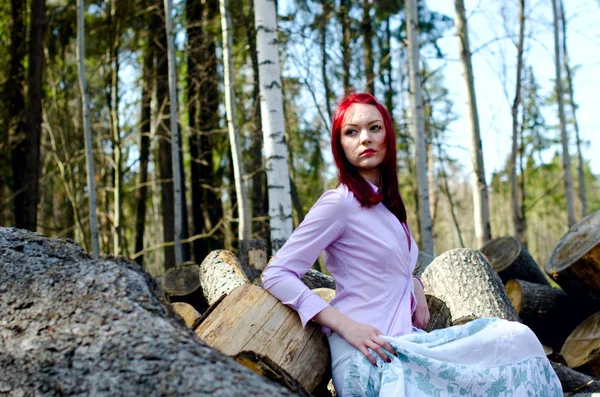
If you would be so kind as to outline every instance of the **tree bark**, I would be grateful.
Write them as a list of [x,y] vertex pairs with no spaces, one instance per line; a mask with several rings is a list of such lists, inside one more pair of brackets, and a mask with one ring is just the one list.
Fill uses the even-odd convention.
[[97,209],[96,201],[95,180],[94,163],[91,126],[89,104],[89,96],[87,88],[87,82],[85,74],[85,45],[84,41],[85,37],[84,28],[84,0],[77,0],[77,55],[79,82],[82,102],[82,111],[85,140],[86,166],[87,172],[87,184],[89,199],[89,212],[92,244],[94,256],[98,258],[99,252],[98,231],[96,211]]
[[350,0],[340,0],[339,17],[342,28],[342,38],[341,45],[343,66],[344,64],[343,73],[343,83],[344,95],[350,94],[352,90],[350,83],[351,53],[350,45],[351,39],[351,32],[349,12],[350,12],[351,4]]
[[45,0],[31,0],[31,10],[29,35],[28,74],[28,93],[26,113],[26,119],[23,139],[19,140],[13,152],[13,185],[15,224],[17,227],[35,231],[37,227],[37,207],[39,191],[40,159],[40,142],[42,118],[42,111],[44,51],[43,37],[45,29]]
[[229,251],[225,250],[214,250],[204,260],[200,266],[200,271],[199,276],[200,284],[208,305],[212,305],[224,294],[229,294],[232,290],[241,285],[250,284],[249,280],[235,255]]
[[277,16],[274,2],[267,0],[254,0],[255,8],[255,20],[257,35],[257,47],[259,66],[259,76],[261,96],[261,112],[263,124],[263,130],[264,152],[268,184],[271,251],[273,255],[285,243],[291,234],[293,228],[288,161],[288,150],[285,137],[282,90],[277,35]]
[[226,111],[232,162],[237,203],[238,221],[238,241],[250,240],[252,231],[252,227],[249,201],[245,179],[246,177],[242,160],[242,152],[239,132],[236,124],[236,98],[234,84],[233,46],[231,17],[230,13],[229,0],[220,0],[221,24],[223,44],[224,83],[225,93]]
[[0,228],[0,261],[2,268],[0,275],[0,304],[2,333],[0,337],[0,382],[3,392],[10,394],[32,394],[65,395],[89,394],[162,396],[187,394],[244,396],[251,395],[294,395],[286,389],[276,385],[242,367],[196,338],[191,330],[168,308],[156,282],[136,263],[122,259],[93,259],[72,242],[51,239],[16,229]]
[[525,0],[519,0],[519,35],[517,47],[517,62],[516,79],[515,94],[511,109],[512,121],[512,147],[510,161],[510,175],[512,206],[512,216],[514,228],[514,234],[519,241],[524,241],[524,229],[522,221],[519,200],[519,191],[517,177],[517,162],[519,129],[518,116],[518,111],[521,101],[521,89],[523,62],[523,57],[525,22]]
[[422,278],[425,288],[425,293],[436,297],[444,302],[450,311],[453,325],[461,324],[477,318],[488,317],[496,317],[512,321],[519,321],[518,316],[511,304],[500,279],[491,267],[482,253],[476,250],[465,248],[448,251],[435,258],[423,273]]
[[427,154],[425,138],[422,92],[422,85],[419,58],[419,45],[418,41],[419,35],[418,25],[417,4],[417,0],[406,0],[407,29],[409,48],[410,90],[412,120],[411,121],[412,132],[415,142],[416,172],[418,191],[418,202],[421,248],[426,254],[433,255],[434,250],[432,224],[430,214],[427,164]]
[[585,217],[587,213],[587,204],[585,183],[584,164],[582,156],[581,145],[579,130],[579,126],[576,113],[577,107],[574,98],[574,91],[572,79],[572,74],[568,56],[567,35],[567,23],[563,0],[559,0],[562,26],[562,38],[563,60],[567,79],[569,98],[569,104],[571,108],[573,120],[573,125],[576,139],[578,163],[577,167],[578,173],[578,191],[581,207],[581,216]]
[[364,53],[364,58],[363,56],[366,81],[366,91],[375,96],[375,81],[373,47],[373,32],[371,10],[373,5],[371,0],[363,0],[363,14],[361,26],[362,30]]
[[557,0],[552,0],[553,13],[554,19],[554,41],[555,63],[555,90],[557,99],[559,123],[563,153],[562,154],[566,205],[568,224],[569,227],[573,226],[576,221],[574,211],[573,184],[571,170],[569,148],[569,141],[566,129],[566,124],[565,120],[563,90],[562,84],[561,61],[560,45],[559,34],[559,12]]
[[331,121],[333,114],[333,109],[331,104],[332,96],[327,67],[329,57],[327,53],[327,28],[331,12],[332,12],[332,3],[328,0],[322,0],[322,5],[323,13],[321,17],[321,24],[319,28],[320,37],[321,55],[322,60],[321,65],[321,73],[323,80],[323,84],[326,108],[327,110],[328,120]]
[[[579,396],[588,393],[600,392],[600,381],[590,376],[571,369],[569,367],[554,362],[550,362],[553,368],[560,381],[564,393],[577,393],[569,396]],[[587,394],[588,396],[592,397],[593,395]]]
[[455,22],[457,29],[459,41],[460,59],[466,91],[467,101],[467,113],[470,126],[471,144],[471,152],[473,167],[473,194],[475,233],[479,247],[492,238],[489,220],[489,207],[487,186],[485,176],[480,130],[471,57],[468,28],[464,4],[463,0],[454,0],[456,15]]

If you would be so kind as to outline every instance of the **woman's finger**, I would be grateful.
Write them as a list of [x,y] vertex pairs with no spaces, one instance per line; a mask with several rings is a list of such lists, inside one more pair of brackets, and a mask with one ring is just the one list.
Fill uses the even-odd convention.
[[378,337],[374,339],[375,343],[376,343],[384,349],[391,353],[392,355],[396,356],[396,354],[395,350],[388,342],[383,339],[379,337]]
[[368,341],[367,346],[377,353],[385,362],[391,362],[391,360],[385,353],[379,345],[373,341]]
[[360,350],[363,354],[369,361],[373,365],[375,366],[376,365],[376,361],[374,357],[370,354],[366,347],[362,347]]

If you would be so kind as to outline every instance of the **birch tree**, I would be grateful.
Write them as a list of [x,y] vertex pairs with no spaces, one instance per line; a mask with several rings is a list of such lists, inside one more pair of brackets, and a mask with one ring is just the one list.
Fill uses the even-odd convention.
[[98,227],[97,225],[96,206],[96,195],[94,181],[94,164],[92,148],[92,137],[89,106],[89,99],[86,80],[84,58],[85,60],[84,31],[84,0],[77,0],[77,56],[79,80],[82,101],[83,123],[85,139],[85,147],[87,171],[87,185],[89,197],[89,211],[91,234],[93,253],[95,257],[99,257]]
[[433,255],[434,250],[433,241],[431,216],[430,215],[428,178],[427,165],[427,152],[425,140],[425,134],[422,93],[422,85],[419,60],[419,45],[418,41],[419,35],[417,9],[417,0],[406,0],[406,10],[409,60],[411,113],[411,124],[412,132],[415,142],[416,169],[418,196],[418,205],[421,242],[421,248],[426,254]]
[[293,228],[291,199],[288,162],[288,150],[285,138],[285,134],[282,91],[277,34],[277,20],[275,2],[271,0],[254,0],[259,72],[261,114],[263,127],[264,154],[268,185],[270,236],[272,251],[273,255],[285,243],[291,234]]
[[579,126],[576,113],[577,107],[574,100],[574,92],[573,88],[571,67],[570,67],[567,48],[567,22],[564,7],[564,1],[560,0],[560,12],[562,24],[562,39],[563,59],[566,75],[566,80],[568,85],[569,103],[571,110],[576,141],[578,164],[577,168],[578,172],[578,193],[581,205],[581,216],[584,217],[587,213],[587,205],[584,169],[583,160],[581,150],[581,143],[580,139]]
[[180,166],[180,139],[177,120],[177,103],[176,86],[177,82],[176,75],[176,69],[173,36],[173,26],[171,16],[171,0],[164,0],[165,16],[167,43],[167,54],[169,71],[168,75],[169,85],[170,126],[172,137],[172,160],[174,199],[174,222],[175,226],[174,235],[175,257],[175,264],[178,265],[183,262],[183,251],[181,242],[183,230],[182,207],[182,197],[181,184],[182,180]]
[[454,0],[456,14],[455,23],[457,30],[459,42],[460,60],[466,92],[466,103],[471,139],[470,147],[473,167],[473,193],[475,234],[477,239],[477,243],[481,246],[487,241],[491,239],[491,233],[489,219],[489,209],[488,192],[485,177],[479,121],[477,107],[470,48],[469,44],[468,29],[464,4],[464,0]]
[[514,234],[519,241],[523,242],[525,237],[523,220],[521,216],[519,201],[519,193],[517,177],[517,163],[519,127],[518,118],[518,111],[521,100],[521,93],[523,61],[524,34],[525,26],[525,0],[519,0],[519,34],[517,46],[517,62],[516,79],[515,94],[511,110],[512,118],[512,144],[510,162],[510,178],[512,198],[512,214],[514,229]]
[[252,228],[250,212],[250,207],[246,184],[244,180],[245,174],[242,159],[241,143],[239,138],[235,119],[236,117],[236,99],[234,85],[234,69],[232,53],[233,49],[231,30],[231,18],[230,13],[229,0],[220,0],[221,23],[223,39],[224,83],[227,121],[234,173],[235,186],[238,210],[238,240],[250,240]]
[[570,158],[568,144],[568,139],[565,122],[561,67],[561,58],[559,34],[559,12],[557,0],[552,0],[553,13],[554,19],[554,39],[555,61],[555,89],[558,106],[559,123],[563,153],[562,154],[562,162],[564,174],[564,179],[567,213],[568,226],[570,227],[575,223],[574,204],[573,185],[570,162]]

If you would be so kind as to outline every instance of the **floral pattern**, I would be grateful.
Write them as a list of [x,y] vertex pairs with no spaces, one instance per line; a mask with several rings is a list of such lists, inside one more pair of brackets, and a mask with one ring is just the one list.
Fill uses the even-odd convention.
[[[343,381],[343,389],[338,395],[345,396],[374,396],[456,396],[479,397],[531,396],[548,397],[563,397],[561,385],[542,349],[540,354],[521,353],[528,350],[525,345],[521,346],[514,340],[521,339],[523,344],[532,344],[527,332],[532,333],[522,325],[492,318],[474,320],[467,324],[434,331],[430,333],[417,332],[397,338],[383,337],[396,349],[397,357],[389,354],[393,362],[388,364],[375,354],[378,361],[375,367],[358,351],[354,352]],[[449,346],[447,351],[453,353],[452,358],[446,361],[439,359],[439,352]],[[475,345],[482,340],[486,349],[484,354]],[[491,339],[498,345],[496,350],[488,348]],[[502,356],[497,359],[483,356],[497,354],[502,351]],[[511,335],[511,327],[519,329]],[[512,362],[508,362],[514,357],[518,357]],[[526,356],[519,359],[519,354]]]

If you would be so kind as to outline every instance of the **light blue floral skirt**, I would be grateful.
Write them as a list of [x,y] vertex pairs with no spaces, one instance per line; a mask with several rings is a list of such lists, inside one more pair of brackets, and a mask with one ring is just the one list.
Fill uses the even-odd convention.
[[332,349],[334,383],[337,395],[342,397],[351,396],[474,396],[496,397],[505,396],[563,396],[561,385],[548,360],[540,343],[534,333],[527,327],[519,323],[491,318],[475,320],[463,325],[437,330],[427,333],[421,331],[399,337],[382,337],[392,345],[397,353],[388,365],[376,354],[378,366],[373,366],[364,356],[337,335],[330,336],[330,345]]

